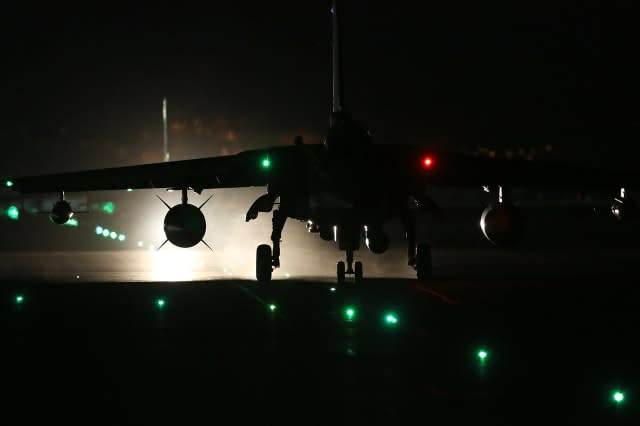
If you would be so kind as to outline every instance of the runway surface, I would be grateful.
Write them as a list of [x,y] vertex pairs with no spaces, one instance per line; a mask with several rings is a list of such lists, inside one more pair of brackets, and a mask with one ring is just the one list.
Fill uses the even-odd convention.
[[[258,424],[518,424],[522,423],[631,424],[638,419],[640,368],[638,289],[634,277],[548,275],[528,278],[524,272],[518,276],[440,276],[425,284],[406,278],[370,278],[360,285],[335,286],[330,280],[277,280],[265,286],[246,279],[164,283],[63,282],[7,279],[1,283],[3,338],[3,424],[25,423],[36,418],[84,423]],[[614,392],[622,392],[625,400],[615,403]]]

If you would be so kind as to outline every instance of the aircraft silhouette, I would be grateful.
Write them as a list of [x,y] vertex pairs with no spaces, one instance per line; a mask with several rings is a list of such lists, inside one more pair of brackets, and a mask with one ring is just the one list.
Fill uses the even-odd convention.
[[332,31],[332,104],[328,132],[323,144],[307,144],[298,136],[291,146],[279,146],[241,152],[235,155],[11,179],[11,188],[22,193],[55,192],[61,196],[49,215],[54,223],[63,224],[71,218],[73,211],[64,197],[65,191],[87,191],[124,189],[167,188],[182,191],[182,203],[168,208],[164,221],[166,239],[178,247],[189,248],[201,242],[206,230],[206,222],[201,207],[188,203],[188,190],[201,194],[204,189],[266,186],[266,192],[251,205],[246,215],[246,222],[254,219],[261,213],[272,212],[271,245],[258,245],[256,252],[256,278],[262,282],[270,281],[274,268],[280,267],[280,238],[287,218],[305,221],[309,232],[318,234],[324,240],[334,240],[346,255],[346,262],[337,262],[337,281],[343,283],[346,275],[354,275],[356,283],[363,278],[363,264],[352,259],[363,239],[370,252],[381,254],[389,248],[389,239],[382,226],[393,218],[401,218],[406,234],[408,265],[416,270],[418,279],[428,279],[432,272],[431,249],[428,243],[416,241],[416,211],[439,212],[439,207],[425,192],[429,185],[477,187],[491,193],[495,201],[482,212],[480,223],[484,236],[495,244],[514,244],[522,235],[523,223],[521,214],[505,192],[511,186],[556,187],[603,187],[621,188],[611,207],[612,214],[621,219],[629,214],[635,204],[625,193],[624,186],[634,185],[640,180],[637,175],[563,165],[548,165],[521,160],[492,159],[433,150],[423,146],[395,144],[374,144],[369,132],[348,113],[344,106],[341,70],[340,29],[337,4],[334,0],[331,9]]

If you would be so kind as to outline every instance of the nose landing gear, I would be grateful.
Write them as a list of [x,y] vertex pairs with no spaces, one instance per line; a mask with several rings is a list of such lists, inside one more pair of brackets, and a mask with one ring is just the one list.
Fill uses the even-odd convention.
[[361,282],[363,278],[363,264],[359,261],[353,262],[353,250],[346,250],[346,265],[344,261],[337,262],[337,284],[344,284],[346,275],[353,275],[355,283]]

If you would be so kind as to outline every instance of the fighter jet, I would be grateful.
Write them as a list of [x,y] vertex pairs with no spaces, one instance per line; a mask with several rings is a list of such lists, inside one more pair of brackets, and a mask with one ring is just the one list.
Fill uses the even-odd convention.
[[273,270],[280,267],[281,235],[287,218],[306,222],[307,230],[325,240],[335,241],[347,259],[336,264],[337,283],[345,283],[345,275],[353,275],[355,283],[363,279],[363,264],[353,260],[363,241],[370,251],[379,255],[388,250],[390,240],[382,228],[391,219],[401,219],[404,226],[407,246],[407,265],[415,270],[418,279],[427,280],[432,274],[431,248],[427,242],[416,242],[416,211],[439,212],[441,208],[426,194],[429,186],[476,187],[491,194],[494,202],[482,212],[480,223],[484,236],[496,245],[516,243],[523,234],[522,216],[508,195],[508,189],[514,186],[548,187],[608,187],[620,192],[611,205],[611,212],[619,218],[626,217],[634,205],[623,189],[640,181],[637,175],[559,165],[547,165],[527,161],[489,158],[437,151],[424,146],[374,143],[369,131],[346,110],[343,98],[338,2],[334,0],[330,10],[332,32],[332,97],[328,131],[322,144],[306,144],[299,136],[291,145],[244,151],[234,155],[30,177],[6,178],[7,186],[21,193],[55,192],[60,196],[49,214],[53,222],[64,225],[74,214],[65,197],[65,192],[157,188],[182,191],[182,202],[169,208],[163,221],[167,241],[179,247],[190,248],[203,241],[207,223],[200,207],[189,203],[189,190],[201,195],[204,190],[220,188],[266,187],[266,192],[251,205],[246,214],[246,221],[254,220],[261,213],[272,213],[271,244],[260,244],[256,251],[256,279],[261,282],[271,281]]

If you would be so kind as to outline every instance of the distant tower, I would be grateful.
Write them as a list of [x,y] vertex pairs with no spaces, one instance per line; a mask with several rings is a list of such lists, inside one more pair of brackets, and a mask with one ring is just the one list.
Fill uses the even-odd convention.
[[163,99],[163,107],[162,111],[163,123],[163,146],[164,158],[164,162],[168,162],[170,159],[170,155],[168,149],[168,143],[167,120],[167,101],[165,96]]

